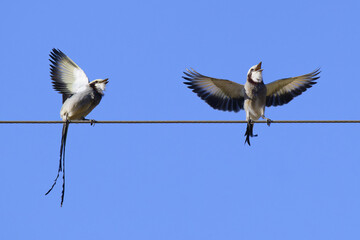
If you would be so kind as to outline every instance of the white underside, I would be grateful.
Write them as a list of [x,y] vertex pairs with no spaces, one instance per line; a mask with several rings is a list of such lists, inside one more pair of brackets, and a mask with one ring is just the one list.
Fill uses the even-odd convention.
[[257,120],[264,115],[265,109],[265,103],[258,100],[252,101],[254,100],[246,99],[244,103],[244,109],[246,113],[246,120],[250,120],[249,119],[256,121],[254,120]]
[[88,87],[83,91],[75,94],[66,100],[63,105],[60,112],[60,115],[63,120],[79,120],[85,117],[93,110],[96,105],[94,105],[94,91],[92,88]]

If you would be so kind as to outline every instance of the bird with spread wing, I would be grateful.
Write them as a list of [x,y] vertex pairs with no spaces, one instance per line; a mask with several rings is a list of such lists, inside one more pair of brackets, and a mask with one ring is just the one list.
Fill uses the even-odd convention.
[[[108,78],[104,79],[97,79],[90,82],[84,72],[80,67],[61,51],[57,49],[52,49],[50,56],[50,70],[53,87],[54,89],[63,95],[63,104],[60,113],[62,120],[65,121],[63,125],[60,152],[60,156],[58,172],[53,184],[46,194],[50,193],[55,185],[60,174],[62,171],[63,180],[61,202],[61,207],[63,203],[65,190],[65,151],[66,141],[69,124],[69,120],[86,120],[85,118],[100,102],[104,94],[103,92],[108,82]],[[95,120],[91,120],[91,124],[93,124]]]
[[200,98],[206,101],[209,105],[215,109],[226,111],[232,111],[237,112],[244,108],[246,114],[247,128],[245,134],[246,138],[244,142],[250,144],[250,137],[254,137],[253,130],[254,121],[258,120],[261,117],[266,120],[270,127],[271,120],[265,117],[265,107],[278,106],[289,103],[293,98],[300,95],[317,82],[314,81],[319,78],[320,68],[308,74],[295,77],[281,79],[267,84],[263,83],[262,68],[261,70],[262,61],[260,63],[251,67],[247,74],[247,80],[244,86],[235,82],[223,79],[214,78],[203,75],[192,69],[186,69],[184,79],[188,81],[183,83],[189,85],[188,88],[192,89]]

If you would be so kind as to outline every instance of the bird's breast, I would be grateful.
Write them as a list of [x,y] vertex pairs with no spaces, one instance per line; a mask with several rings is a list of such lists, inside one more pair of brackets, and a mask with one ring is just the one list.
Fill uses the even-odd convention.
[[246,82],[245,86],[244,86],[246,98],[248,98],[254,100],[258,98],[266,97],[266,87],[264,83],[259,83],[255,84],[248,82]]
[[85,92],[77,93],[75,94],[66,100],[63,105],[60,112],[60,115],[63,120],[67,119],[70,120],[76,120],[81,119],[85,117],[89,114],[94,107],[98,105],[101,99],[100,95],[93,91],[83,91]]

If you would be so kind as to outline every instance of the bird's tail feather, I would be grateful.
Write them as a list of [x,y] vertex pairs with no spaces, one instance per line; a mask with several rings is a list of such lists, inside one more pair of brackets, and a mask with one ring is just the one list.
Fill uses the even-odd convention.
[[69,125],[69,121],[67,121],[63,124],[62,135],[60,151],[60,156],[59,163],[58,172],[53,184],[46,194],[45,195],[49,194],[56,184],[59,177],[61,171],[63,174],[63,184],[62,188],[61,205],[62,206],[64,198],[65,186],[65,150],[67,135]]
[[251,121],[250,120],[247,124],[246,132],[245,132],[244,136],[246,136],[245,143],[246,144],[247,142],[249,146],[251,146],[250,141],[250,137],[254,137],[258,136],[253,134],[253,129],[254,123]]
[[65,125],[62,127],[65,128],[64,132],[63,142],[62,140],[63,154],[62,168],[63,176],[63,180],[62,191],[61,202],[61,206],[63,205],[65,190],[65,151],[67,136],[69,124],[69,121],[65,121],[67,122],[63,124]]

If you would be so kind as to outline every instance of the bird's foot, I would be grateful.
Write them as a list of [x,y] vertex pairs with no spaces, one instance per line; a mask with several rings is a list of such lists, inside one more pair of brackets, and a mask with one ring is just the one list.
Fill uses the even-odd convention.
[[95,126],[96,120],[92,119],[87,119],[83,118],[83,120],[89,121],[91,126]]
[[268,126],[270,126],[270,125],[272,122],[272,120],[268,118],[266,120]]

